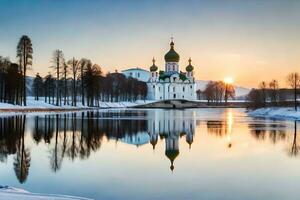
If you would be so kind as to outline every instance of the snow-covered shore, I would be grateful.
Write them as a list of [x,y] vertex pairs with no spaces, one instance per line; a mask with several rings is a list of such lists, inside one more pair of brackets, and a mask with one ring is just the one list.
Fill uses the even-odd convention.
[[296,111],[291,107],[285,107],[279,108],[275,107],[271,107],[269,108],[261,108],[253,110],[248,112],[248,115],[254,117],[263,117],[279,119],[285,119],[296,120],[300,120],[300,110]]
[[27,191],[20,189],[15,188],[6,186],[1,186],[0,184],[0,200],[91,200],[91,199],[80,197],[71,196],[61,195],[43,194],[31,193]]
[[[91,107],[83,106],[79,101],[78,104],[75,108],[75,106],[67,105],[57,106],[47,103],[46,103],[42,100],[37,101],[32,98],[33,97],[28,97],[27,102],[27,106],[13,105],[14,104],[4,103],[0,103],[0,111],[12,112],[19,111],[43,111],[50,110],[48,111],[55,110],[53,111],[62,110],[74,110],[87,109]],[[147,101],[137,100],[139,101],[131,102],[100,102],[98,107],[96,108],[122,108],[133,107],[139,105],[141,105],[153,102],[154,101]]]

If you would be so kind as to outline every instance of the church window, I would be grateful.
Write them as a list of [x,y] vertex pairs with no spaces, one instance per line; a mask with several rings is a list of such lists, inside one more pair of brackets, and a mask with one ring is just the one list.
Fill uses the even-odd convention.
[[153,85],[153,88],[155,88],[155,85]]
[[175,65],[173,65],[173,71],[175,71]]
[[185,87],[183,87],[183,93],[185,91]]
[[173,92],[175,92],[175,85],[173,88]]
[[176,94],[174,94],[173,96],[174,100],[176,98]]
[[159,90],[160,92],[160,87],[158,88]]
[[140,77],[140,73],[138,73],[138,77]]
[[192,90],[192,85],[190,87]]

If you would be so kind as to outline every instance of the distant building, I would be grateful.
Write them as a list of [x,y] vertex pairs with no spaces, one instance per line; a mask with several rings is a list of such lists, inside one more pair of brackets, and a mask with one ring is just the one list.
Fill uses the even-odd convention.
[[122,75],[123,73],[127,78],[130,77],[137,79],[141,81],[146,82],[149,80],[150,76],[150,72],[146,70],[142,69],[138,67],[134,68],[127,69],[122,71]]
[[186,68],[186,72],[179,71],[179,61],[180,57],[178,53],[174,49],[174,43],[175,42],[171,41],[170,46],[170,50],[166,53],[164,58],[165,60],[165,71],[159,71],[158,73],[158,68],[155,64],[155,60],[153,57],[153,64],[150,68],[151,76],[147,83],[148,87],[148,93],[147,98],[153,100],[179,99],[196,100],[196,85],[194,77],[194,68],[191,63],[191,57],[188,61],[189,63]]

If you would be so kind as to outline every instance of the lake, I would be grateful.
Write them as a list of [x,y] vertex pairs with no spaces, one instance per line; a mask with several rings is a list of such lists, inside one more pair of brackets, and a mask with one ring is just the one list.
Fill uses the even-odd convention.
[[300,136],[296,137],[298,122],[248,117],[244,109],[226,109],[217,108],[207,109],[164,110],[160,109],[150,110],[105,110],[43,115],[39,114],[0,116],[0,185],[8,185],[39,193],[63,194],[110,200],[118,199],[169,200],[223,199],[264,200],[268,199],[289,200],[299,199],[300,158],[299,154]]

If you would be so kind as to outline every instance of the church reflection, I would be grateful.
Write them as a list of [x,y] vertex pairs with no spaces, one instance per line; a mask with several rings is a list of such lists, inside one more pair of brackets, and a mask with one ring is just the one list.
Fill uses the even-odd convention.
[[150,142],[154,149],[159,137],[165,140],[165,154],[169,159],[171,163],[170,168],[172,172],[174,169],[174,162],[179,154],[179,140],[182,136],[186,136],[186,141],[189,145],[189,148],[191,148],[195,132],[196,120],[194,111],[190,110],[184,110],[181,112],[176,112],[176,110],[170,110],[163,112],[156,112],[154,111],[149,113],[148,127],[149,127]]
[[[195,129],[205,122],[208,136],[216,136],[221,139],[225,139],[228,148],[232,148],[233,128],[234,124],[231,112],[227,112],[224,120],[213,120],[203,121],[197,120],[196,112],[190,108],[185,110],[137,110],[125,111],[127,110],[96,111],[69,113],[30,117],[23,115],[0,117],[0,162],[7,162],[9,155],[13,158],[12,167],[19,182],[22,183],[26,182],[30,173],[30,167],[33,158],[30,149],[42,144],[47,148],[47,156],[50,170],[54,173],[58,172],[61,168],[64,162],[72,162],[78,159],[83,160],[89,158],[91,154],[98,151],[106,142],[113,141],[117,144],[122,143],[132,145],[139,147],[150,144],[152,149],[160,152],[160,150],[156,150],[158,143],[163,144],[164,152],[162,156],[169,160],[171,172],[175,169],[176,160],[180,154],[180,145],[186,142],[191,150],[194,141]],[[252,123],[247,123],[247,130],[258,142],[265,141],[269,141],[275,144],[281,141],[288,140],[288,146],[287,150],[288,155],[293,156],[298,155],[299,149],[297,133],[297,124],[295,121],[293,138],[286,136],[287,125],[285,123],[269,122],[268,123],[251,121]]]
[[60,170],[64,159],[68,158],[71,162],[77,158],[82,159],[88,159],[91,153],[99,150],[105,137],[108,141],[112,140],[138,146],[136,147],[150,143],[154,150],[159,138],[165,141],[165,156],[170,160],[171,164],[170,170],[174,171],[174,162],[179,153],[179,139],[184,136],[191,149],[195,132],[195,119],[193,111],[187,111],[180,112],[164,111],[159,112],[151,111],[136,111],[128,113],[126,111],[120,112],[90,112],[59,114],[33,117],[26,119],[26,115],[4,117],[0,118],[0,162],[6,162],[8,155],[14,155],[14,168],[16,176],[20,183],[24,183],[29,173],[31,158],[31,154],[26,142],[29,135],[34,140],[33,145],[39,145],[42,141],[49,149],[49,165],[51,170],[55,173]]

